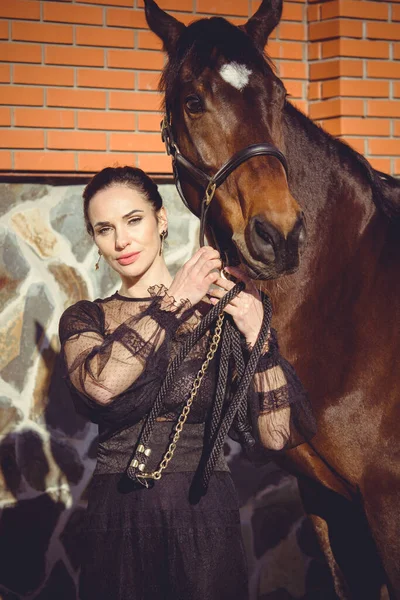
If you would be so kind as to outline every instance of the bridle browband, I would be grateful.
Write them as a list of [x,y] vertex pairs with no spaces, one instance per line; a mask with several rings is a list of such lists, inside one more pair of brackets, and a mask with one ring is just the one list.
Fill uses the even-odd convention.
[[248,146],[237,152],[211,177],[204,172],[182,155],[176,142],[173,134],[171,116],[168,109],[161,123],[161,133],[162,139],[165,144],[167,153],[172,159],[174,180],[179,194],[186,207],[193,212],[189,205],[183,192],[179,176],[178,168],[181,167],[185,169],[193,179],[203,187],[204,193],[201,203],[199,245],[204,246],[206,219],[208,209],[217,189],[238,166],[253,157],[264,155],[273,156],[279,160],[288,176],[288,167],[286,159],[282,152],[272,144],[266,143],[253,144]]

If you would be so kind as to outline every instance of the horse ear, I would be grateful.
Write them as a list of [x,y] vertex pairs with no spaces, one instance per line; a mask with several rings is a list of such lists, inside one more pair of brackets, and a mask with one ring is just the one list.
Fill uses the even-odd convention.
[[173,54],[176,48],[177,42],[180,36],[187,27],[179,21],[161,9],[159,7],[154,0],[144,0],[145,6],[145,13],[147,22],[150,28],[163,42],[164,48],[169,55]]
[[281,18],[282,10],[283,0],[263,0],[260,6],[256,12],[243,27],[246,32],[252,39],[258,48],[263,50],[270,34],[278,24]]

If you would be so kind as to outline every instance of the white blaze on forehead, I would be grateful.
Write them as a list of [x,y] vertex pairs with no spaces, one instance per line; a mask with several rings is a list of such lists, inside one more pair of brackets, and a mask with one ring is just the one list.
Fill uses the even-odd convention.
[[228,83],[240,91],[244,89],[247,85],[249,81],[249,78],[252,73],[246,66],[235,62],[231,62],[222,66],[219,72],[222,78]]

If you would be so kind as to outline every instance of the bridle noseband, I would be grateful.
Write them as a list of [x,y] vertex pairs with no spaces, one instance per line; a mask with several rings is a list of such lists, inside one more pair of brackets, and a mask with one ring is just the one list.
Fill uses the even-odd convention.
[[175,140],[172,129],[172,125],[170,112],[168,110],[161,123],[161,135],[166,147],[167,154],[172,157],[174,179],[179,194],[186,207],[193,212],[188,203],[183,192],[179,176],[178,167],[183,167],[196,182],[204,189],[204,193],[201,203],[199,245],[204,246],[206,219],[208,209],[217,189],[238,166],[253,157],[264,155],[273,156],[279,160],[288,176],[288,167],[286,159],[282,152],[272,144],[266,143],[253,144],[248,146],[237,152],[211,177],[205,173],[182,155]]

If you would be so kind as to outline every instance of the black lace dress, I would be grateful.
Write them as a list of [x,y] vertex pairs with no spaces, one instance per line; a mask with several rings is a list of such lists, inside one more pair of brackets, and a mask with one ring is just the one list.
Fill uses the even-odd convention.
[[[241,536],[237,497],[223,453],[218,460],[205,495],[200,494],[193,485],[194,475],[201,460],[205,430],[213,399],[219,358],[217,353],[207,371],[172,460],[159,481],[149,488],[132,484],[125,474],[145,419],[159,390],[169,362],[177,352],[182,341],[211,307],[206,298],[193,309],[184,304],[176,306],[163,287],[152,290],[153,297],[139,299],[126,298],[117,293],[103,300],[79,302],[65,311],[60,322],[60,336],[65,367],[76,407],[99,426],[99,438],[97,463],[90,487],[83,540],[84,556],[80,578],[80,600],[243,600],[247,598],[247,568]],[[259,363],[252,391],[253,400],[259,408],[254,425],[259,426],[258,439],[271,449],[292,446],[312,434],[313,423],[306,397],[291,367],[281,358],[273,335]],[[152,454],[146,470],[156,468],[168,444],[172,427],[188,396],[193,381],[206,355],[209,339],[206,334],[187,356],[179,371],[151,437]]]

